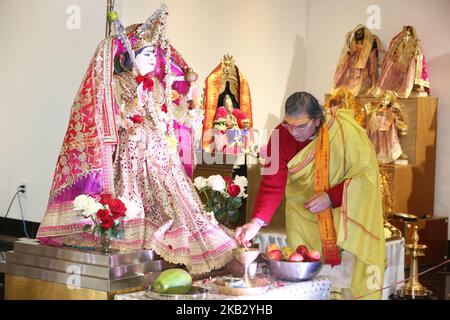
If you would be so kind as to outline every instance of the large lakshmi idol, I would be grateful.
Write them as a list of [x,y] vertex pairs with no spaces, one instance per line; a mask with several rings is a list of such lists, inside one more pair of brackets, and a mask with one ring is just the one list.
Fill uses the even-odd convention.
[[387,90],[395,91],[400,98],[407,98],[412,94],[415,96],[428,96],[430,85],[425,57],[414,27],[410,26],[405,26],[400,33],[395,36],[391,42],[387,53],[382,64],[382,68],[375,93],[375,95],[380,96]]
[[165,30],[167,11],[164,5],[143,24],[130,26],[124,29],[117,18],[114,22],[118,34],[101,41],[91,62],[71,110],[70,122],[58,160],[47,210],[36,237],[44,244],[83,247],[95,247],[98,239],[89,232],[83,232],[83,228],[89,221],[77,213],[72,204],[76,196],[83,194],[98,197],[102,194],[111,194],[128,201],[127,219],[124,223],[124,237],[112,243],[112,247],[124,251],[142,249],[152,249],[166,261],[185,265],[192,274],[205,273],[222,267],[232,259],[231,249],[236,246],[234,239],[217,222],[213,217],[203,210],[203,206],[183,165],[177,146],[183,135],[178,133],[179,129],[189,124],[175,121],[175,113],[184,114],[178,108],[188,108],[189,84],[183,77],[183,72],[191,74],[185,78],[192,80],[192,73],[183,59],[168,42]]
[[353,96],[364,95],[371,95],[376,85],[378,78],[378,63],[380,54],[383,50],[379,39],[376,35],[372,34],[370,30],[362,25],[358,25],[355,29],[347,34],[345,44],[343,49],[335,72],[333,84],[332,95],[336,94],[339,90],[343,89],[348,90]]

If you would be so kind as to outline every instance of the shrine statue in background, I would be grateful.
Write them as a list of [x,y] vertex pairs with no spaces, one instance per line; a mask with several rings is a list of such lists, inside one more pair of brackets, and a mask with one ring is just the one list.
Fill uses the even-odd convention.
[[247,151],[251,146],[253,141],[252,124],[252,109],[250,91],[247,81],[234,63],[232,56],[226,54],[220,63],[206,79],[205,100],[205,116],[203,128],[203,138],[202,142],[203,150],[209,152],[238,153]]
[[327,108],[338,108],[347,109],[353,111],[355,120],[363,127],[365,127],[366,119],[365,109],[360,106],[357,101],[355,97],[351,92],[346,89],[340,89],[325,102],[324,106]]
[[386,91],[379,105],[373,105],[369,103],[365,105],[367,116],[366,129],[367,133],[375,148],[377,158],[379,163],[390,163],[398,159],[406,160],[407,156],[403,152],[400,143],[399,136],[406,135],[408,128],[406,122],[406,116],[400,105],[396,101],[397,94],[392,91]]
[[383,50],[379,38],[375,35],[371,33],[369,29],[359,24],[355,29],[347,34],[345,44],[338,63],[335,74],[333,84],[332,94],[336,93],[341,89],[346,89],[355,96],[362,95],[371,95],[376,85],[378,78],[378,63],[380,55]]
[[392,39],[387,53],[383,61],[381,73],[379,78],[375,95],[380,96],[387,90],[395,91],[399,97],[407,98],[412,94],[415,96],[428,96],[430,85],[425,57],[414,27],[410,26],[405,26],[401,32]]

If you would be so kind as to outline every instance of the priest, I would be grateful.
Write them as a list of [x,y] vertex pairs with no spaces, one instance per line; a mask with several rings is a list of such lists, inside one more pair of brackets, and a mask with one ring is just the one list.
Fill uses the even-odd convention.
[[[286,230],[289,246],[295,248],[302,243],[321,252],[325,263],[324,272],[332,278],[333,286],[345,289],[345,297],[362,297],[370,299],[380,299],[385,265],[385,244],[383,226],[383,217],[377,158],[372,144],[363,128],[355,121],[351,110],[331,109],[326,112],[311,94],[304,92],[296,92],[286,100],[284,120],[276,128],[277,133],[273,133],[268,145],[268,158],[262,173],[263,176],[253,209],[252,220],[236,230],[236,240],[242,245],[248,245],[250,240],[255,237],[262,227],[269,224],[273,215],[285,196],[286,200]],[[274,172],[268,168],[279,168]]]

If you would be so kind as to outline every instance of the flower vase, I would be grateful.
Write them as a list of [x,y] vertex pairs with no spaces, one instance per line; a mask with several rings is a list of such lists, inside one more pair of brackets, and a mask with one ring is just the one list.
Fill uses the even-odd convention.
[[113,250],[110,247],[111,243],[111,239],[109,235],[106,233],[102,233],[99,237],[98,242],[98,246],[97,251],[102,252],[100,253],[107,254],[112,253]]
[[237,228],[237,222],[233,222],[229,217],[228,212],[227,214],[218,218],[217,219],[218,222],[224,226],[229,229],[234,230]]

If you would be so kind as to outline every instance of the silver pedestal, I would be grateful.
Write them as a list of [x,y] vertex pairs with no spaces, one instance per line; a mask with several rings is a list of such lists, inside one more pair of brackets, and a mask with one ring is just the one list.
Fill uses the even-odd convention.
[[14,242],[14,250],[6,253],[6,262],[0,263],[0,272],[14,276],[35,279],[65,285],[69,288],[77,287],[106,292],[126,291],[131,289],[150,285],[157,276],[163,271],[177,266],[166,262],[151,250],[142,250],[131,252],[122,252],[111,254],[104,254],[94,251],[74,249],[65,247],[55,247],[40,245],[36,240],[22,240]]

